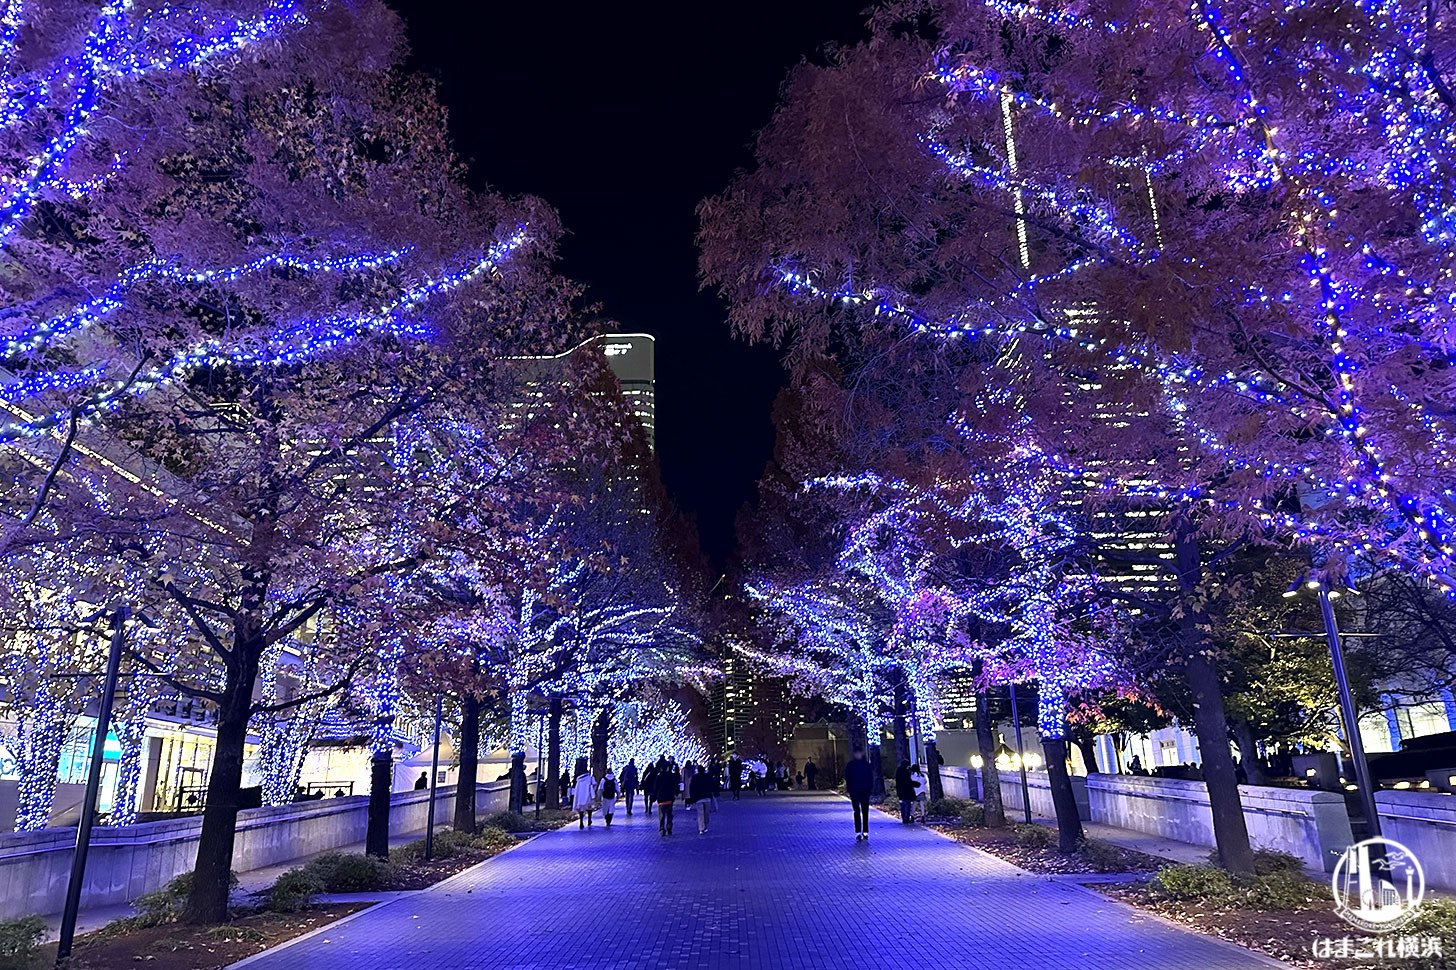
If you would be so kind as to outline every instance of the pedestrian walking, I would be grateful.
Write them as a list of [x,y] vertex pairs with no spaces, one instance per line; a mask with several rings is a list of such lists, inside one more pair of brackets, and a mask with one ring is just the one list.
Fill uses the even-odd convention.
[[687,797],[687,804],[696,808],[699,835],[704,834],[708,827],[712,785],[710,777],[705,771],[698,771],[693,775],[690,788]]
[[868,839],[869,829],[869,802],[873,787],[873,771],[862,748],[855,747],[851,759],[845,767],[844,776],[847,794],[851,800],[854,816],[856,839]]
[[595,781],[589,771],[580,771],[577,776],[572,795],[572,809],[578,813],[579,828],[593,824],[593,813],[595,799],[597,794]]
[[684,764],[681,774],[682,790],[685,801],[685,808],[687,803],[687,794],[690,789],[692,779],[697,772],[697,766],[691,760]]
[[680,790],[679,774],[667,760],[660,760],[656,775],[654,796],[658,806],[660,835],[672,836],[674,804]]
[[633,813],[633,804],[639,780],[638,770],[634,759],[629,758],[629,762],[623,769],[620,776],[621,789],[626,805],[626,814],[630,817]]
[[911,767],[911,777],[915,792],[914,799],[914,816],[923,823],[927,820],[928,812],[929,790],[929,779],[921,765],[917,762]]
[[743,784],[743,762],[735,756],[728,761],[728,782],[732,800],[740,800],[741,791]]
[[902,824],[911,824],[912,820],[911,812],[915,796],[915,788],[911,773],[911,762],[907,759],[902,759],[895,772],[895,786],[896,796],[900,803],[902,820]]
[[804,767],[804,773],[807,783],[808,790],[817,790],[816,785],[816,778],[818,770],[817,766],[813,760],[809,758]]
[[652,813],[653,800],[656,794],[655,788],[658,771],[658,763],[654,762],[648,764],[642,779],[642,792],[644,800],[644,811],[649,817]]
[[609,767],[600,787],[601,809],[606,827],[610,829],[615,811],[616,802],[619,792],[616,776]]

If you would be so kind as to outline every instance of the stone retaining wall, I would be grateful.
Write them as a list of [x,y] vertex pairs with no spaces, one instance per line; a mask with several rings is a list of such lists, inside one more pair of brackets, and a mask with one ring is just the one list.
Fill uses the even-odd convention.
[[[195,816],[120,827],[98,827],[93,830],[82,907],[116,905],[155,890],[194,866],[202,818]],[[239,873],[272,866],[364,841],[366,835],[368,796],[361,795],[240,811],[232,867]],[[34,832],[0,834],[0,919],[57,912],[62,908],[76,837],[75,828],[50,828]],[[429,804],[429,791],[405,791],[391,795],[391,834],[406,835],[425,832]],[[508,808],[509,781],[498,781],[477,786],[477,811],[486,816]],[[436,792],[436,827],[450,823],[455,801],[453,786]]]
[[[1297,856],[1312,868],[1333,871],[1336,860],[1353,839],[1343,796],[1331,792],[1242,785],[1238,787],[1252,845]],[[1203,782],[1113,774],[1095,774],[1087,778],[1092,821],[1197,845],[1214,846],[1212,816],[1206,787]]]
[[1456,797],[1449,794],[1401,790],[1377,792],[1375,797],[1383,834],[1405,846],[1413,852],[1423,866],[1427,887],[1456,892]]
[[[1055,818],[1055,809],[1052,799],[1048,774],[1044,771],[1027,771],[1026,775],[1033,818]],[[1020,772],[1013,770],[998,770],[1003,807],[1009,821],[1025,820],[1025,815]],[[1079,817],[1084,821],[1090,820],[1089,795],[1086,776],[1071,776],[1071,782]],[[969,773],[975,799],[981,799],[984,785],[982,771],[973,768]]]

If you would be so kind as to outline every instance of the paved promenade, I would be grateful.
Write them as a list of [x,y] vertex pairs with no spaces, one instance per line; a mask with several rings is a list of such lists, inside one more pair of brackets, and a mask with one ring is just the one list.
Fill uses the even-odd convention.
[[848,802],[832,795],[781,794],[723,802],[708,833],[699,837],[693,816],[679,808],[675,837],[660,838],[654,818],[618,816],[614,828],[566,829],[544,835],[430,891],[376,907],[337,928],[245,962],[249,970],[535,970],[650,968],[801,968],[833,970],[931,965],[946,969],[1225,970],[1278,966],[1261,957],[1169,926],[1072,886],[1044,880],[936,835],[877,814],[869,843],[854,841]]

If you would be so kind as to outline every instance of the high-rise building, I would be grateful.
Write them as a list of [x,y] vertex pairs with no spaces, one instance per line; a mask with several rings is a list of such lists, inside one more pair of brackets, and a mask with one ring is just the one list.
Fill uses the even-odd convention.
[[624,398],[636,418],[643,426],[649,447],[655,452],[655,337],[644,333],[608,333],[593,337],[560,354],[518,358],[531,364],[533,369],[544,379],[554,365],[563,365],[579,354],[601,353],[617,380]]

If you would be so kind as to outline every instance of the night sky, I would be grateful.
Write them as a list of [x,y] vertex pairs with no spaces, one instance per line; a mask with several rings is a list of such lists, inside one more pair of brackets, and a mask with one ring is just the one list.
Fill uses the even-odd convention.
[[733,515],[747,499],[772,447],[769,407],[784,378],[775,349],[749,346],[731,337],[717,295],[697,289],[694,206],[750,163],[753,133],[768,122],[787,71],[804,57],[817,57],[825,43],[860,40],[866,0],[734,0],[730,2],[578,4],[484,2],[468,15],[442,0],[391,0],[407,18],[415,65],[439,79],[457,143],[477,182],[509,194],[534,193],[558,208],[568,232],[559,269],[589,286],[589,297],[625,330],[652,332],[657,338],[657,447],[667,487],[678,503],[698,521],[706,553],[719,562],[732,548]]

